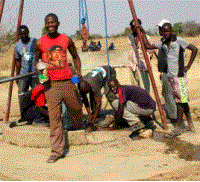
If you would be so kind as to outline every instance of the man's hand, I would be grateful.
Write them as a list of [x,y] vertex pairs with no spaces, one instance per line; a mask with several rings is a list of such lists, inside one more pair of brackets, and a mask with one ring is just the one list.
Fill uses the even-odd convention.
[[184,69],[185,74],[190,68],[189,66],[185,66]]
[[145,34],[145,30],[143,29],[141,25],[137,25],[136,27],[143,33]]
[[86,119],[87,124],[90,123],[91,123],[92,117],[91,113],[89,114],[88,115]]

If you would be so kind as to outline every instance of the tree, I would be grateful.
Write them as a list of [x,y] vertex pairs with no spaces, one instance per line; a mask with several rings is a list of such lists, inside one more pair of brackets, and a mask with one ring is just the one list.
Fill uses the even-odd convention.
[[132,28],[126,27],[124,32],[123,35],[124,36],[128,36],[128,34],[130,34],[132,32],[131,29]]
[[200,24],[199,24],[194,21],[188,21],[184,23],[183,26],[183,31],[186,36],[196,36],[200,34]]
[[173,31],[176,35],[180,35],[183,31],[183,26],[182,22],[177,22],[179,23],[174,23],[173,26]]
[[48,33],[45,27],[43,27],[42,30],[42,36],[43,36]]

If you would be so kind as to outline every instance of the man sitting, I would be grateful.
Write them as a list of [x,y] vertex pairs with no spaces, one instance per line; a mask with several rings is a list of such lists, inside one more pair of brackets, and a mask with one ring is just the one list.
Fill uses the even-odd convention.
[[152,98],[147,91],[137,86],[131,85],[120,85],[117,79],[115,78],[111,80],[110,80],[108,84],[111,91],[112,91],[116,96],[117,94],[119,99],[115,99],[112,103],[112,105],[114,108],[116,112],[113,122],[112,120],[110,123],[114,123],[114,128],[117,128],[118,123],[124,120],[127,121],[130,126],[130,130],[134,132],[138,131],[141,129],[145,128],[149,128],[154,129],[153,123],[151,121],[152,119],[150,115],[151,115],[155,112],[156,108],[156,103]]

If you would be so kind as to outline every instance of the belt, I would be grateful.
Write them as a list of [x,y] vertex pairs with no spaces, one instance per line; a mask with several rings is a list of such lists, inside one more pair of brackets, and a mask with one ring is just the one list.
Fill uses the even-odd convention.
[[60,82],[71,81],[71,77],[70,79],[58,80],[50,80],[53,82]]

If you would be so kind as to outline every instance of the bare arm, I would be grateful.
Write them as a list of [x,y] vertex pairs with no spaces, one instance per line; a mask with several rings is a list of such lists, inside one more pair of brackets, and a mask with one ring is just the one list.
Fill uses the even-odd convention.
[[94,98],[95,102],[95,106],[93,116],[92,114],[91,121],[89,122],[94,123],[95,123],[96,119],[99,114],[101,109],[102,97],[100,96],[98,96]]
[[81,92],[80,93],[80,94],[82,98],[82,100],[88,114],[88,115],[87,119],[86,119],[88,123],[91,121],[92,112],[91,111],[89,102],[86,94]]
[[119,101],[118,110],[115,115],[115,123],[117,124],[122,118],[124,111],[124,103],[120,103]]
[[35,47],[35,68],[38,63],[40,58],[41,60],[42,57],[42,53],[40,49],[40,43],[41,45],[40,39],[36,42]]
[[192,51],[190,59],[187,66],[184,67],[184,71],[187,72],[190,68],[194,61],[194,60],[196,57],[198,50],[199,49],[195,46],[191,44],[190,43],[187,47],[187,49],[191,50]]
[[20,74],[21,66],[21,59],[16,59],[15,57],[16,67],[16,75],[19,75]]
[[80,58],[78,54],[74,43],[71,38],[68,37],[68,40],[69,44],[68,49],[73,58],[74,62],[74,65],[77,72],[77,76],[80,78],[82,78],[81,69],[81,63]]

